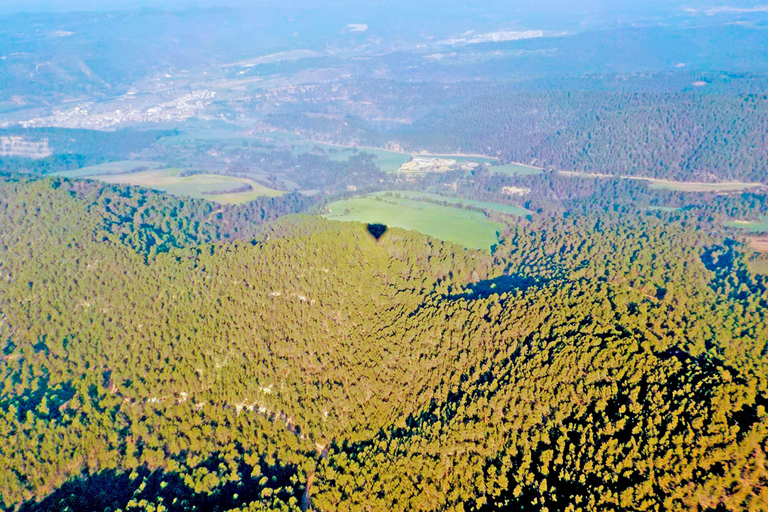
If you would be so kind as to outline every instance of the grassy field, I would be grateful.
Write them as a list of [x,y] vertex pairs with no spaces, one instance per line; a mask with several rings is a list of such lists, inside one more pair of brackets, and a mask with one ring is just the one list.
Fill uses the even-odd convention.
[[542,173],[542,169],[522,164],[514,163],[509,163],[511,164],[492,166],[488,170],[495,173],[511,175],[537,175]]
[[364,148],[359,150],[364,152],[373,154],[376,157],[375,162],[381,170],[387,173],[391,173],[395,172],[404,164],[411,160],[411,155],[409,154],[385,150],[369,148]]
[[468,248],[488,250],[497,242],[497,233],[503,229],[503,225],[488,219],[483,213],[460,208],[438,205],[403,197],[364,196],[338,201],[328,206],[328,213],[322,216],[329,220],[348,221],[355,221],[367,223],[382,223],[388,226],[417,231],[443,240],[453,242]]
[[200,141],[230,141],[233,143],[238,143],[245,141],[253,140],[252,136],[232,130],[224,130],[213,128],[207,129],[197,129],[171,136],[161,138],[158,143],[170,145],[177,144],[194,143]]
[[417,156],[427,158],[436,158],[441,159],[454,160],[458,163],[467,163],[474,162],[480,164],[487,164],[491,165],[497,163],[498,159],[490,157],[486,157],[477,155],[444,154],[424,154],[420,153],[413,156]]
[[[294,133],[279,131],[255,134],[252,138],[275,146],[276,148],[289,151],[296,155],[309,153],[314,154],[322,154],[335,161],[345,161],[354,155],[353,147],[312,141],[303,139]],[[375,159],[375,163],[385,172],[394,172],[403,164],[412,159],[410,154],[375,148],[358,147],[356,151],[372,154]]]
[[752,229],[749,236],[745,237],[748,245],[752,250],[761,254],[761,256],[756,258],[750,258],[748,265],[750,270],[755,273],[768,276],[768,236],[765,235],[768,233],[768,217],[759,223],[750,223]]
[[[256,141],[273,146],[278,150],[289,151],[295,155],[306,154],[322,154],[335,161],[346,161],[354,154],[353,147],[329,144],[306,140],[293,133],[277,131],[250,135],[233,132],[197,131],[164,138],[160,142],[167,145],[177,144],[182,145],[194,144],[198,141],[211,141],[233,146],[239,145],[243,142]],[[375,159],[375,163],[385,172],[394,172],[402,165],[412,159],[410,154],[374,148],[360,147],[356,151],[372,154]]]
[[750,234],[744,237],[749,247],[756,252],[761,253],[763,256],[753,260],[748,263],[749,269],[754,273],[768,276],[768,235],[768,216],[760,221],[737,221],[726,223],[727,226],[738,228]]
[[739,191],[756,187],[763,187],[763,185],[756,183],[728,182],[722,183],[686,182],[668,180],[644,178],[634,178],[637,179],[645,179],[651,183],[650,188],[657,189],[690,192],[726,192]]
[[[345,161],[355,154],[352,146],[323,143],[304,139],[297,134],[283,131],[277,131],[249,134],[232,131],[218,131],[214,129],[200,129],[161,139],[159,143],[167,145],[187,145],[194,144],[200,141],[208,141],[222,143],[226,146],[236,146],[244,142],[255,141],[272,146],[279,150],[289,151],[295,155],[304,154],[322,154],[335,161]],[[356,148],[358,153],[368,153],[374,156],[375,162],[383,172],[393,173],[415,156],[442,158],[455,160],[460,163],[475,162],[479,164],[495,164],[499,160],[489,157],[466,155],[415,154],[361,146]]]
[[[262,196],[276,197],[281,195],[285,192],[273,190],[263,186],[252,180],[228,176],[208,174],[200,174],[188,176],[181,176],[182,171],[177,169],[162,169],[135,173],[114,175],[115,174],[93,175],[89,178],[109,183],[141,186],[179,196],[187,196],[204,199],[227,204],[238,204],[247,202]],[[203,192],[226,192],[247,184],[253,188],[246,192],[207,194]]]
[[164,167],[163,163],[148,161],[138,161],[126,160],[106,163],[74,170],[57,172],[55,175],[71,178],[82,178],[100,175],[122,174],[129,173],[135,169],[140,168],[145,168],[148,170],[155,170]]
[[751,262],[748,264],[750,271],[756,274],[765,275],[763,276],[768,276],[768,260],[763,259],[759,259]]
[[[650,184],[650,188],[654,189],[669,190],[687,192],[735,192],[753,188],[766,188],[766,186],[760,183],[730,182],[711,183],[707,182],[696,182],[680,181],[625,175],[619,177],[623,179],[627,179],[645,181]],[[569,171],[557,171],[562,175],[575,177],[600,178],[605,178],[612,179],[618,176],[598,173],[589,173]]]
[[[491,164],[496,162],[495,159],[484,157],[449,155],[414,154],[369,147],[356,147],[358,153],[367,153],[374,156],[374,160],[381,170],[388,173],[393,173],[415,156],[420,156],[428,158],[442,158],[455,160],[460,163],[475,162],[480,164],[487,163]],[[347,146],[328,144],[309,141],[298,138],[289,138],[290,133],[284,137],[278,137],[271,141],[275,145],[288,149],[295,154],[309,153],[324,154],[332,160],[343,161],[347,160],[354,154],[354,148]]]
[[682,209],[677,207],[654,206],[650,206],[645,209],[648,211],[660,211],[666,213],[673,213],[682,211]]
[[727,226],[741,229],[748,232],[753,233],[768,233],[768,216],[761,221],[737,221],[726,223]]
[[532,212],[524,208],[517,206],[513,206],[490,202],[486,202],[453,197],[444,196],[437,194],[424,192],[406,191],[389,191],[385,192],[379,192],[371,195],[388,199],[396,199],[395,194],[403,198],[418,200],[424,199],[431,201],[447,202],[459,206],[471,206],[477,208],[515,216],[526,216],[532,214]]
[[[372,148],[358,148],[358,153],[367,153],[373,155],[375,164],[383,171],[389,173],[397,171],[400,167],[411,159],[411,155],[387,150]],[[341,146],[336,146],[312,144],[308,146],[306,151],[298,151],[298,146],[294,151],[307,153],[311,147],[321,146],[327,152],[325,153],[331,160],[340,161],[348,160],[354,154],[352,148]]]
[[[476,156],[423,154],[415,154],[368,147],[357,147],[358,153],[367,153],[373,155],[375,159],[375,163],[385,172],[390,173],[396,172],[402,165],[408,162],[415,156],[427,158],[437,158],[454,160],[459,163],[475,162],[479,164],[489,163],[490,164],[497,162],[494,158]],[[321,144],[305,141],[293,141],[292,145],[294,152],[300,153],[312,152],[313,148],[321,148],[326,151],[327,156],[334,160],[346,160],[354,154],[352,147],[325,144]]]

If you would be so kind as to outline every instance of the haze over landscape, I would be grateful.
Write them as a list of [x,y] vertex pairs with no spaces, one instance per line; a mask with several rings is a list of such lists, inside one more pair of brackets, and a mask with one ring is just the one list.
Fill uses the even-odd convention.
[[192,0],[5,0],[0,3],[0,511],[593,511],[768,511],[768,3],[712,0],[404,2]]

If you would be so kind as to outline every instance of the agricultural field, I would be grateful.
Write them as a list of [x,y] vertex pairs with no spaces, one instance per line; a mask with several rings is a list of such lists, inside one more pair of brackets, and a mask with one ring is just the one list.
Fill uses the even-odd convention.
[[354,155],[364,153],[371,154],[374,158],[374,163],[383,171],[389,173],[395,172],[405,163],[411,159],[411,155],[397,152],[374,148],[355,148],[344,146],[340,146],[301,140],[292,140],[275,146],[278,149],[288,150],[295,155],[306,154],[310,154],[323,155],[334,161],[345,161]]
[[199,130],[160,139],[160,143],[169,146],[177,145],[186,146],[193,146],[201,141],[213,142],[234,148],[245,142],[253,142],[262,144],[266,146],[260,151],[288,151],[295,155],[306,154],[324,155],[335,161],[346,161],[356,153],[369,153],[374,156],[375,162],[384,172],[395,172],[405,163],[412,159],[411,154],[375,148],[346,146],[317,142],[304,139],[293,133],[279,131],[253,134],[211,130]]
[[537,175],[542,173],[542,169],[535,167],[517,163],[510,163],[510,164],[490,166],[488,170],[495,173],[520,176],[527,175]]
[[655,206],[650,206],[645,209],[648,211],[657,211],[665,213],[674,213],[682,211],[682,209],[678,207]]
[[396,171],[404,164],[411,160],[412,155],[405,153],[398,152],[375,148],[361,147],[354,148],[346,146],[333,145],[301,140],[295,140],[290,142],[287,148],[295,154],[309,153],[326,155],[330,159],[336,161],[345,161],[355,154],[365,153],[370,154],[374,157],[374,162],[383,172],[392,173]]
[[727,226],[742,230],[748,234],[744,238],[749,247],[761,256],[749,260],[748,265],[752,272],[763,275],[768,275],[768,216],[760,221],[737,221],[726,223]]
[[497,158],[472,155],[450,154],[451,155],[419,153],[410,153],[363,146],[356,147],[316,142],[303,139],[295,134],[287,132],[270,132],[257,137],[278,147],[289,148],[294,154],[309,153],[322,153],[334,160],[346,160],[356,152],[370,154],[374,156],[376,164],[385,172],[389,173],[397,171],[402,165],[410,161],[413,157],[417,157],[455,160],[458,163],[464,163],[493,164],[497,162]]
[[467,163],[476,163],[481,165],[485,164],[492,165],[498,162],[498,158],[475,155],[453,154],[437,154],[419,153],[412,155],[426,158],[430,158],[456,160],[455,161],[460,164]]
[[132,160],[119,161],[106,163],[82,168],[74,170],[62,171],[54,174],[59,176],[71,178],[83,178],[101,175],[108,175],[125,174],[130,173],[137,169],[146,170],[155,170],[163,168],[165,165],[160,162]]
[[404,191],[389,191],[385,192],[378,192],[370,195],[377,197],[396,199],[399,196],[407,199],[446,202],[459,206],[469,206],[480,209],[487,210],[508,215],[523,216],[531,215],[533,212],[519,206],[506,205],[498,203],[480,201],[454,197],[445,196],[437,194],[424,192]]
[[328,205],[327,210],[323,217],[330,220],[347,221],[354,221],[366,223],[381,223],[388,226],[418,231],[425,234],[469,248],[488,251],[498,240],[498,234],[503,228],[502,224],[491,220],[483,213],[456,207],[444,206],[418,200],[414,198],[387,196],[377,194],[338,201]]
[[[411,153],[364,146],[350,146],[319,142],[305,139],[294,133],[279,131],[248,133],[232,131],[221,131],[213,129],[198,129],[161,139],[160,143],[167,146],[179,145],[184,146],[193,146],[201,142],[221,143],[225,147],[236,147],[249,142],[265,145],[259,151],[289,151],[295,155],[306,154],[324,155],[335,161],[345,161],[355,154],[364,153],[373,155],[375,164],[384,172],[395,173],[406,163],[416,157],[454,160],[458,164],[474,163],[491,166],[498,163],[498,159],[477,155],[450,155],[419,153]],[[528,172],[533,173],[532,168]]]
[[394,172],[411,159],[412,155],[405,153],[376,148],[364,147],[355,147],[317,142],[304,139],[293,133],[277,131],[253,135],[255,139],[274,146],[278,149],[288,150],[294,154],[322,154],[335,161],[343,161],[347,160],[356,153],[369,153],[374,156],[375,162],[384,172]]
[[768,276],[768,260],[763,259],[759,259],[749,263],[749,268],[753,273],[758,274],[765,276]]
[[372,148],[362,148],[361,151],[374,155],[376,164],[383,172],[390,173],[396,172],[400,167],[411,159],[411,155],[392,151]]
[[760,183],[732,182],[721,182],[717,183],[686,181],[680,181],[625,175],[621,176],[599,173],[589,173],[569,171],[558,171],[561,175],[574,177],[601,178],[611,179],[618,178],[642,181],[648,182],[651,189],[677,191],[684,192],[737,192],[754,188],[761,188],[765,190],[766,186]]
[[737,228],[745,231],[751,233],[768,233],[768,217],[767,217],[760,221],[738,221],[730,222],[726,224],[727,226]]
[[651,189],[669,190],[687,192],[736,192],[757,187],[764,187],[764,185],[757,183],[727,182],[719,183],[691,182],[687,182],[646,178],[632,178],[649,181]]
[[244,141],[253,140],[252,136],[232,130],[226,130],[214,128],[207,129],[201,128],[187,131],[172,136],[164,137],[159,140],[160,143],[170,145],[177,144],[196,143],[202,141],[230,141],[234,143],[238,143]]
[[188,176],[182,176],[182,171],[178,169],[160,169],[126,174],[112,174],[92,175],[88,178],[108,183],[140,186],[161,191],[178,196],[186,196],[205,199],[226,204],[238,204],[247,202],[262,196],[276,197],[285,193],[267,188],[250,179],[212,174],[199,174]]

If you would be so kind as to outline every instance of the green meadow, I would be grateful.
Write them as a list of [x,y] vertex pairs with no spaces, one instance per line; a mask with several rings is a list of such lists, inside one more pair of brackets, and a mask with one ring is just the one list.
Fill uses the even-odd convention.
[[760,221],[738,221],[730,222],[725,225],[736,228],[744,230],[751,233],[768,233],[768,216]]
[[[367,153],[373,156],[375,164],[384,172],[391,173],[396,171],[404,164],[411,160],[412,156],[409,154],[381,149],[364,147],[366,148],[357,148],[357,154]],[[342,161],[348,160],[351,156],[355,154],[352,148],[340,146],[318,145],[325,150],[327,155],[331,160]],[[318,146],[316,143],[312,146]],[[311,151],[302,151],[306,153]]]
[[655,206],[650,206],[645,209],[648,211],[657,211],[665,213],[674,213],[682,211],[682,209],[678,207]]
[[56,173],[54,175],[71,178],[84,178],[99,175],[125,174],[131,172],[135,169],[155,170],[164,167],[164,163],[150,161],[128,160],[123,161],[118,161],[80,168],[75,170],[63,171]]
[[492,157],[488,157],[473,155],[447,154],[422,154],[421,153],[413,155],[415,156],[427,158],[434,158],[450,160],[454,160],[458,163],[473,163],[493,165],[497,163],[498,159]]
[[[459,207],[445,206],[418,200],[418,196],[435,200],[452,200],[442,196],[420,193],[414,193],[412,197],[406,197],[403,192],[399,192],[400,197],[391,196],[381,193],[360,197],[356,197],[335,202],[329,205],[323,217],[330,220],[347,221],[354,221],[366,223],[382,223],[390,227],[397,227],[409,230],[413,230],[472,249],[489,250],[498,240],[498,233],[504,228],[503,224],[488,219],[484,213]],[[455,204],[469,204],[459,200],[455,200]]]
[[759,183],[728,182],[720,183],[688,182],[684,182],[660,179],[640,178],[631,178],[634,179],[644,179],[651,182],[651,189],[669,190],[687,192],[735,192],[757,187],[765,187]]
[[526,216],[532,214],[532,212],[520,206],[514,206],[497,203],[472,200],[461,198],[445,196],[433,193],[409,191],[388,191],[371,194],[374,196],[385,198],[395,198],[398,196],[408,199],[432,201],[437,201],[443,203],[447,202],[459,206],[469,206],[480,209],[492,211],[509,215],[522,216]]
[[511,163],[509,164],[492,166],[488,168],[488,170],[495,173],[520,176],[523,175],[537,175],[542,173],[542,169],[535,167],[517,163]]
[[[182,176],[182,171],[178,169],[160,169],[155,170],[124,174],[92,175],[88,178],[108,183],[140,186],[165,192],[173,195],[199,198],[226,204],[238,204],[247,202],[263,196],[276,197],[285,193],[267,188],[252,180],[244,178],[211,174],[199,174],[187,176]],[[229,192],[245,186],[249,185],[252,189],[242,192]]]
[[[465,163],[474,162],[480,164],[491,164],[496,162],[494,158],[483,157],[452,155],[413,154],[376,148],[364,147],[356,147],[358,153],[367,153],[374,156],[374,160],[381,170],[388,173],[396,172],[402,165],[408,162],[415,156],[427,158],[437,158],[450,160],[454,160],[458,163]],[[304,148],[306,152],[313,147],[319,147],[325,150],[328,157],[334,160],[345,160],[354,154],[353,148],[345,146],[337,146],[324,144],[310,143],[303,146],[295,146],[298,148]]]
[[[184,145],[191,144],[201,141],[224,142],[235,146],[245,141],[257,141],[272,146],[277,149],[288,151],[296,155],[303,154],[317,154],[324,155],[334,161],[345,161],[357,153],[367,153],[373,155],[375,163],[384,172],[393,173],[415,156],[448,159],[463,163],[476,162],[474,163],[492,165],[498,162],[497,158],[469,155],[416,154],[362,146],[357,147],[325,143],[307,140],[296,134],[282,131],[278,131],[249,134],[228,131],[222,132],[214,130],[196,130],[190,132],[163,138],[160,142],[167,145],[179,144]],[[520,166],[528,168],[527,173],[534,173],[537,169]],[[509,166],[490,167],[502,169]]]

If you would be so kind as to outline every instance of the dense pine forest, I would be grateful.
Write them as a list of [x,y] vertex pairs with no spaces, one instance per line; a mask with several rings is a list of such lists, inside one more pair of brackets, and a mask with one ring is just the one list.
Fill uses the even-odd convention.
[[0,512],[768,512],[768,8],[762,0],[502,1],[387,0],[0,0]]
[[28,129],[15,127],[0,129],[0,140],[10,137],[40,141],[44,141],[51,154],[42,158],[32,158],[0,154],[0,172],[28,172],[45,174],[81,168],[115,160],[122,160],[130,157],[164,136],[174,135],[176,131],[140,130],[120,130],[112,132],[102,132],[91,130],[80,130],[53,128]]
[[[57,178],[5,175],[0,183],[0,509],[29,511],[442,510],[677,510],[730,511],[767,509],[768,377],[766,354],[768,299],[767,278],[750,271],[751,249],[717,219],[755,207],[764,210],[764,195],[727,195],[667,213],[624,199],[638,193],[628,181],[616,180],[609,187],[586,179],[566,191],[551,177],[532,193],[533,217],[509,218],[492,253],[471,250],[393,227],[376,241],[363,224],[333,222],[305,214],[313,200],[294,194],[231,207],[138,189]],[[554,189],[561,201],[543,200]]]
[[[674,179],[693,181],[740,180],[765,183],[765,169],[768,164],[768,116],[768,97],[764,94],[710,94],[698,91],[666,92],[567,91],[519,92],[510,87],[496,89],[426,116],[399,136],[405,145],[416,148],[429,147],[434,151],[494,154],[506,161],[530,163],[554,169]],[[700,82],[701,87],[710,87],[709,82]]]

